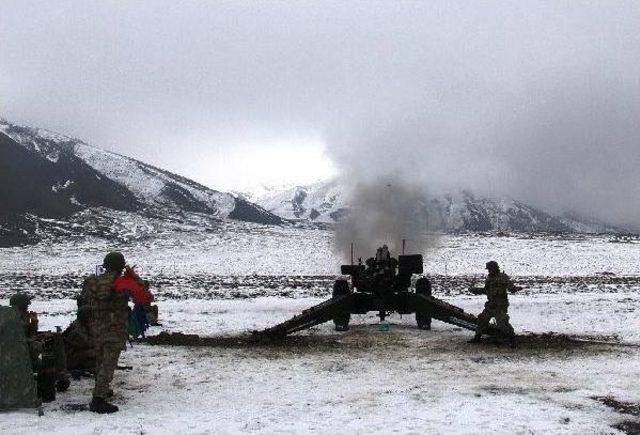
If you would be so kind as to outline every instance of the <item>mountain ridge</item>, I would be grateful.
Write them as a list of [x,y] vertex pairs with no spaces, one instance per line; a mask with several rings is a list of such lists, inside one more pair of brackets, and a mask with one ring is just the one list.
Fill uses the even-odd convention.
[[235,195],[211,189],[185,177],[126,156],[95,147],[77,139],[43,129],[17,125],[0,118],[0,154],[3,164],[0,174],[0,181],[5,187],[0,198],[5,205],[0,214],[0,244],[13,245],[16,241],[31,242],[41,239],[34,232],[38,218],[51,219],[68,218],[83,210],[102,208],[159,218],[172,219],[191,213],[201,214],[210,219],[223,220],[227,219],[270,225],[279,225],[285,223],[283,219],[268,212],[261,207]]
[[[492,232],[503,231],[526,232],[585,233],[618,233],[622,231],[612,226],[574,216],[558,216],[547,212],[506,196],[494,198],[479,196],[467,189],[423,198],[425,199],[415,203],[415,211],[419,217],[425,221],[429,231],[456,232]],[[337,179],[305,185],[292,186],[278,191],[262,189],[266,194],[248,197],[267,210],[286,219],[335,224],[348,214],[350,206],[346,188]]]
[[[186,223],[190,232],[202,225],[204,230],[220,228],[219,223],[226,220],[271,225],[289,224],[330,228],[349,214],[349,199],[345,187],[335,179],[286,188],[263,188],[260,195],[221,192],[169,171],[132,158],[87,144],[83,141],[44,129],[17,125],[0,118],[0,181],[5,187],[0,193],[0,200],[4,206],[0,211],[0,246],[34,243],[49,235],[69,234],[79,238],[83,233],[101,237],[131,237],[130,232],[115,228],[118,222],[137,222],[137,215],[153,219],[154,224],[146,227],[159,228],[159,222]],[[428,231],[455,232],[496,232],[613,233],[623,232],[617,228],[575,216],[557,216],[508,197],[493,198],[478,196],[467,189],[426,198],[415,203],[416,216],[426,222]]]

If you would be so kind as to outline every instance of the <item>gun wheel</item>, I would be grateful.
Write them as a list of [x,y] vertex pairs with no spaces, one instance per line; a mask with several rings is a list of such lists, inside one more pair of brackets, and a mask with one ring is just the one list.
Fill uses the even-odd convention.
[[[423,277],[418,279],[415,286],[416,294],[420,295],[431,296],[432,294],[432,289],[430,281],[426,278]],[[416,319],[417,325],[419,329],[427,330],[431,330],[431,324],[432,318],[427,314],[423,312],[416,311]]]
[[[348,330],[349,320],[350,322],[350,312],[347,311],[343,311],[336,314],[333,319],[336,331],[344,331]],[[349,284],[346,280],[340,279],[334,282],[332,294],[333,299],[344,296],[348,295],[352,292],[350,291]]]

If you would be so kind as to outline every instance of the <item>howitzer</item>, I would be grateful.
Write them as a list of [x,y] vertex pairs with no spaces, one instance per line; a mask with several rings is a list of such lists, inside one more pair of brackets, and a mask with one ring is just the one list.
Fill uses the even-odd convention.
[[[386,246],[379,248],[375,258],[369,258],[364,264],[341,265],[341,274],[350,276],[351,283],[345,279],[337,279],[333,284],[332,298],[308,309],[288,320],[257,333],[271,337],[283,337],[291,333],[330,321],[334,322],[336,330],[341,331],[348,330],[351,314],[365,314],[372,311],[377,311],[381,322],[392,312],[403,314],[415,314],[417,324],[420,329],[430,329],[432,318],[437,320],[475,331],[478,323],[478,318],[459,308],[432,296],[431,284],[427,278],[418,278],[412,291],[411,286],[412,275],[423,273],[423,260],[421,255],[401,255],[396,259],[390,256]],[[497,330],[491,329],[488,334],[496,334]]]

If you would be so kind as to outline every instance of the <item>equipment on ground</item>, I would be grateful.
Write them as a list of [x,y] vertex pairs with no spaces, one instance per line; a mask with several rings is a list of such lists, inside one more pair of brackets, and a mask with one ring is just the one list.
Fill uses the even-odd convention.
[[12,307],[0,307],[0,411],[22,408],[36,408],[41,406],[41,402],[37,396],[37,387],[33,372],[28,342],[24,332],[24,326],[20,319],[17,311]]

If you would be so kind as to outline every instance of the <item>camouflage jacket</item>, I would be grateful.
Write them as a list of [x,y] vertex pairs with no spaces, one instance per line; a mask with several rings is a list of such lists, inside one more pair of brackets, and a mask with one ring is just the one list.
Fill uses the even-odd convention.
[[112,283],[117,277],[117,273],[105,273],[98,276],[93,275],[85,279],[80,297],[81,305],[91,308],[93,331],[97,340],[107,341],[126,342],[127,334],[126,328],[128,319],[128,296],[125,294],[117,293],[112,290]]
[[515,287],[509,276],[502,272],[493,276],[489,275],[486,279],[483,293],[487,295],[488,303],[503,303],[508,301],[508,291],[514,291]]
[[70,349],[82,349],[94,347],[94,336],[91,328],[86,328],[79,320],[74,320],[64,332],[65,341]]
[[19,319],[24,328],[25,334],[27,338],[33,338],[38,332],[38,322],[32,320],[27,312],[20,310],[16,308],[16,311],[18,314]]

